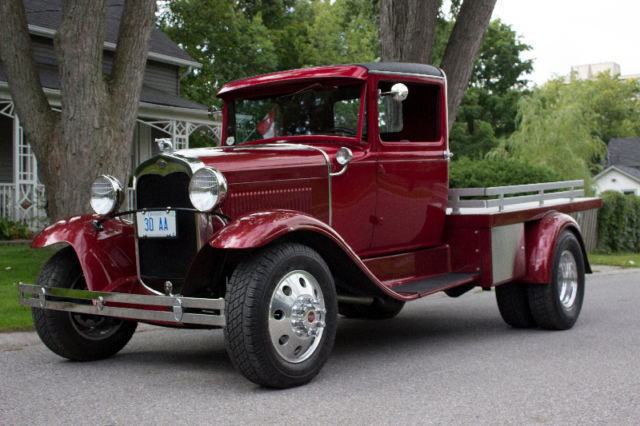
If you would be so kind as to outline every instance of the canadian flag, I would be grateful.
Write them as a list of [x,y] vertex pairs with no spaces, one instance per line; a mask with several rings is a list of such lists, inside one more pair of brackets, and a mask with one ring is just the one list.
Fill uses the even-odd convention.
[[273,137],[277,136],[275,126],[275,111],[277,106],[274,106],[270,111],[263,119],[263,120],[259,122],[256,128],[260,134],[262,134],[264,139]]

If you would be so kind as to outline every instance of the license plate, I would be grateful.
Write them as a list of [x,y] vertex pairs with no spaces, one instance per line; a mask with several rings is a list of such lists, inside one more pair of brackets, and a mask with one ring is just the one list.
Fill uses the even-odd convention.
[[174,238],[177,236],[176,223],[176,211],[152,211],[150,212],[137,212],[137,229],[138,237],[143,238]]

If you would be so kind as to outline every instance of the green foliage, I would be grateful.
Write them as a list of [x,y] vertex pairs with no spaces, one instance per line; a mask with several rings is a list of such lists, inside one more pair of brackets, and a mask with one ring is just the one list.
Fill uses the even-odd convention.
[[207,105],[221,105],[215,95],[222,85],[230,81],[249,76],[281,70],[317,65],[374,61],[379,55],[378,28],[378,1],[362,0],[338,0],[332,1],[306,0],[220,0],[213,2],[207,0],[176,0],[167,4],[167,9],[160,19],[160,24],[164,32],[203,65],[202,69],[194,71],[182,81],[182,94],[188,98]]
[[0,218],[0,240],[30,239],[32,238],[33,234],[25,224],[20,223],[11,221],[6,218]]
[[598,243],[596,251],[602,253],[608,253],[624,251],[632,251],[636,252],[640,251],[640,197],[632,195],[624,195],[616,191],[605,191],[600,195],[603,200],[603,206],[598,213]]
[[[511,156],[533,164],[543,164],[561,175],[566,179],[584,179],[588,186],[592,173],[598,171],[599,164],[606,150],[605,142],[599,137],[599,127],[596,119],[596,112],[591,101],[597,95],[594,91],[599,86],[598,81],[573,81],[568,84],[561,80],[552,80],[521,99],[518,106],[518,128],[503,145],[494,151],[495,155]],[[620,81],[611,81],[611,85],[618,86],[628,84]],[[620,102],[636,103],[636,99],[619,99]]]
[[261,13],[257,12],[249,18],[239,8],[235,1],[225,0],[211,2],[207,0],[172,1],[168,5],[169,10],[162,15],[160,24],[164,32],[194,58],[203,65],[202,69],[193,71],[182,82],[182,94],[189,99],[208,105],[214,104],[215,94],[224,83],[242,77],[276,70],[278,62],[276,43],[270,36],[270,31],[263,23]]
[[512,158],[494,158],[474,160],[467,158],[463,158],[459,160],[451,163],[449,180],[451,188],[487,187],[513,185],[555,181],[562,180],[560,175],[546,167],[538,165],[534,165]]
[[32,249],[25,245],[13,245],[9,246],[0,246],[0,331],[14,331],[32,329],[31,308],[19,306],[18,287],[18,282],[34,283],[39,271],[48,258],[56,251],[52,248]]
[[526,80],[521,78],[533,70],[532,61],[520,59],[520,55],[532,47],[521,42],[510,26],[497,20],[490,23],[481,48],[470,82],[457,114],[450,136],[450,147],[457,157],[481,158],[498,146],[500,140],[512,134],[515,130],[518,100],[526,93]]

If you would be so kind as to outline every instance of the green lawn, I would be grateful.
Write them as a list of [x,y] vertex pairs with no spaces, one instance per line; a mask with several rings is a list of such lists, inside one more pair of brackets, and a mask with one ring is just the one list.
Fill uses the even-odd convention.
[[594,265],[605,265],[627,267],[640,267],[640,253],[625,253],[603,254],[595,254],[591,253],[588,257],[591,264]]
[[11,246],[0,246],[0,332],[27,330],[33,329],[31,314],[31,308],[19,306],[18,282],[34,283],[41,267],[56,250],[51,248],[33,249],[26,245],[13,245]]

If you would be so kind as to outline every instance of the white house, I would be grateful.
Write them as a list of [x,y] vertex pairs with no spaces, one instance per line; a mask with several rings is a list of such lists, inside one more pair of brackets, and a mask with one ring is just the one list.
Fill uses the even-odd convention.
[[[219,142],[221,122],[210,120],[207,107],[180,97],[180,80],[187,73],[202,66],[183,51],[157,28],[152,33],[142,90],[131,160],[131,168],[158,152],[154,139],[171,138],[175,148],[188,148],[189,136],[196,131],[204,131],[211,137],[213,145]],[[22,129],[9,92],[7,80],[0,62],[0,216],[29,224],[33,229],[41,226],[45,188],[39,183],[37,163],[29,145],[23,141]],[[34,54],[41,81],[50,104],[54,109],[60,106],[60,96],[56,57],[53,48],[53,38],[61,21],[60,0],[24,0]],[[123,1],[110,0],[108,4],[106,36],[103,65],[106,74],[110,72],[117,39],[117,31],[123,6]]]
[[612,190],[627,194],[640,195],[640,138],[620,138],[610,140],[608,146],[607,160],[604,170],[594,177],[596,194],[600,193],[607,190]]

